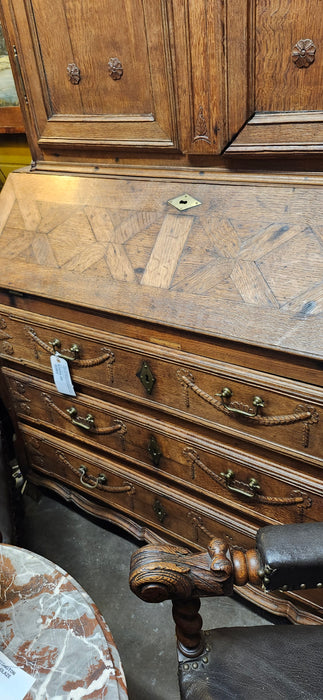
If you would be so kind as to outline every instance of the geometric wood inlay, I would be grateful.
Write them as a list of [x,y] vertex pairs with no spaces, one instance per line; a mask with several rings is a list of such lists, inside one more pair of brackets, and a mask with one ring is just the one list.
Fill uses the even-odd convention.
[[[239,326],[240,337],[254,337],[257,325],[270,343],[282,343],[283,332],[292,329],[294,347],[306,341],[306,330],[297,321],[317,317],[323,312],[323,275],[322,190],[320,186],[306,187],[235,185],[190,184],[190,194],[201,202],[200,206],[186,211],[175,211],[167,201],[183,194],[182,182],[99,179],[17,173],[9,177],[2,195],[4,205],[0,214],[0,238],[3,281],[18,290],[23,278],[28,280],[30,291],[73,301],[79,299],[81,303],[190,327],[210,329],[234,336]],[[315,346],[319,341],[318,325],[315,330]]]

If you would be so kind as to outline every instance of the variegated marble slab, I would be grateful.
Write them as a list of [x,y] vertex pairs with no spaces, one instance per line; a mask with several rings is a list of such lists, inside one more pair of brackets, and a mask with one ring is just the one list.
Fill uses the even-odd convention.
[[111,634],[104,620],[90,597],[74,579],[58,566],[38,555],[18,547],[0,544],[0,648],[16,665],[37,679],[24,700],[100,700],[127,700],[126,684],[118,652]]

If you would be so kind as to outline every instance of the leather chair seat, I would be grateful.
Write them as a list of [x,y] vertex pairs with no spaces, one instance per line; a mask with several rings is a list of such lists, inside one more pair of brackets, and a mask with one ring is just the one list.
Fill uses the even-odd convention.
[[268,626],[254,627],[237,627],[211,630],[205,633],[208,651],[196,659],[181,661],[179,665],[179,679],[182,697],[186,700],[322,700],[323,694],[322,664],[323,656],[323,628],[319,626],[302,626],[284,625]]

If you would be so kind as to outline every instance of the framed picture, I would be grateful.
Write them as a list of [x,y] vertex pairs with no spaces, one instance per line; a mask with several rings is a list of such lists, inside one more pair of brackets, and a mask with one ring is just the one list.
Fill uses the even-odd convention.
[[25,130],[23,122],[17,94],[12,73],[9,59],[1,25],[0,23],[0,133],[23,133]]

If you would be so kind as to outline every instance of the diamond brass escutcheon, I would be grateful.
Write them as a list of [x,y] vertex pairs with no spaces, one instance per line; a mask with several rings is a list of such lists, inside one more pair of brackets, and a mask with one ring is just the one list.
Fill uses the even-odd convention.
[[179,210],[185,210],[199,205],[202,204],[200,201],[188,194],[184,194],[170,200],[168,200],[169,205],[170,204]]
[[151,394],[156,380],[147,362],[143,361],[141,368],[137,374],[138,377],[142,383],[148,394]]
[[153,509],[158,519],[162,524],[163,522],[167,516],[167,513],[165,509],[158,499],[156,498],[153,505]]

